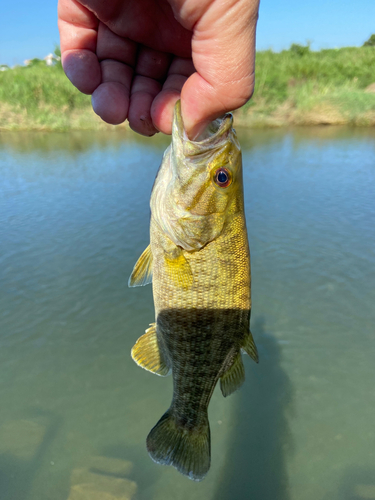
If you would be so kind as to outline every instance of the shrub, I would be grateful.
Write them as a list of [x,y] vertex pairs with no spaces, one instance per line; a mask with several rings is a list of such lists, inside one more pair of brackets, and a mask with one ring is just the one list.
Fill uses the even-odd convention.
[[375,46],[375,34],[372,34],[369,38],[363,45],[364,46]]

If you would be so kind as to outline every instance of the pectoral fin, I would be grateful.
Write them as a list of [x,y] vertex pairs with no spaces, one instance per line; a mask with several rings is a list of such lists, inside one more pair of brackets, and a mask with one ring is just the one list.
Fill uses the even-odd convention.
[[252,335],[250,331],[249,331],[247,335],[245,337],[245,342],[243,346],[242,347],[243,351],[245,352],[258,364],[259,360],[257,349]]
[[245,372],[242,359],[240,351],[234,359],[233,363],[227,371],[221,376],[220,381],[220,386],[223,396],[225,397],[231,394],[237,390],[243,383],[245,379]]
[[161,376],[165,376],[169,374],[169,369],[159,348],[156,332],[156,326],[154,322],[146,331],[144,335],[139,338],[133,347],[131,353],[133,359],[138,365],[147,370]]
[[193,275],[189,264],[181,249],[176,248],[174,252],[165,256],[165,261],[167,270],[169,275],[176,285],[180,287],[185,289],[189,289],[193,282]]
[[149,244],[141,255],[134,267],[131,275],[128,282],[129,287],[142,286],[151,283],[152,279],[152,267],[153,257],[150,246]]

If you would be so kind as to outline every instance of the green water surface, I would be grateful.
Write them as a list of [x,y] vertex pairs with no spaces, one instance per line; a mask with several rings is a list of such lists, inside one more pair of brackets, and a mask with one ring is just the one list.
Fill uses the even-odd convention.
[[[2,133],[0,140],[0,500],[68,500],[77,481],[77,469],[94,474],[137,483],[135,499],[142,500],[243,500],[356,500],[375,497],[375,129],[307,128],[287,131],[277,130],[239,132],[243,149],[246,212],[252,258],[252,329],[260,354],[259,366],[245,358],[246,381],[242,389],[225,400],[216,389],[209,410],[212,444],[212,467],[205,481],[196,484],[171,469],[153,463],[146,452],[145,436],[171,403],[172,379],[156,377],[136,366],[129,355],[132,345],[154,318],[151,287],[129,289],[126,282],[135,262],[148,243],[149,195],[168,137],[144,139],[125,133]],[[114,458],[128,470],[93,470],[92,462]]]

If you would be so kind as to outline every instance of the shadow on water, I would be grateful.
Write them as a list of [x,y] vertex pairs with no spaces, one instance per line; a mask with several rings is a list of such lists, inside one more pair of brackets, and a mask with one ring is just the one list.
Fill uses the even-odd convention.
[[26,500],[29,496],[36,476],[44,464],[45,456],[61,425],[61,419],[50,413],[36,409],[30,412],[22,418],[18,420],[11,421],[3,425],[1,430],[2,436],[0,445],[1,449],[0,453],[0,500]]
[[238,410],[234,427],[235,431],[230,440],[229,448],[226,452],[227,458],[222,479],[218,486],[214,496],[215,500],[241,500],[249,498],[253,500],[285,500],[289,499],[286,465],[286,454],[292,450],[291,438],[287,422],[287,413],[291,410],[292,396],[292,389],[289,379],[280,365],[280,347],[274,337],[265,331],[264,320],[259,317],[252,325],[252,332],[258,347],[260,359],[259,365],[247,364],[247,374],[246,381],[239,392],[240,396]]
[[375,500],[375,469],[373,468],[352,467],[346,470],[339,488],[337,497],[341,500]]

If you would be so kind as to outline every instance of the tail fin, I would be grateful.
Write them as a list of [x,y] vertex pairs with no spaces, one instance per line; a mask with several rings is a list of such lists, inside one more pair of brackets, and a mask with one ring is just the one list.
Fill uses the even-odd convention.
[[165,465],[170,465],[174,467],[181,473],[196,481],[202,480],[207,473],[210,467],[210,432],[208,418],[206,415],[204,424],[192,429],[187,429],[177,423],[172,414],[171,410],[168,410],[150,432],[147,438],[147,449],[152,459],[156,462]]

